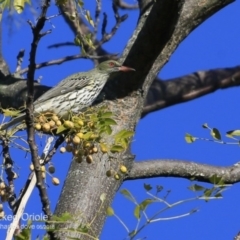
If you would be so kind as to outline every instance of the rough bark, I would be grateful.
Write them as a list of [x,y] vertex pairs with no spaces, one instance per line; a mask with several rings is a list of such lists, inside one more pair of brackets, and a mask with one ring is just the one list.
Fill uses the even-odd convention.
[[[114,128],[114,132],[124,129],[134,129],[142,113],[146,97],[153,82],[159,72],[179,44],[189,33],[206,19],[225,6],[233,1],[231,0],[220,1],[218,0],[206,0],[201,2],[194,0],[163,0],[159,1],[140,1],[140,16],[137,28],[128,43],[121,59],[126,65],[136,69],[136,73],[130,73],[127,75],[118,74],[114,78],[106,87],[104,91],[106,97],[104,103],[108,104],[109,108],[117,118],[118,125]],[[111,178],[106,178],[106,165],[109,160],[108,155],[99,153],[91,165],[86,163],[78,164],[72,161],[55,213],[58,214],[68,212],[74,216],[76,221],[64,226],[70,228],[79,226],[81,223],[86,224],[90,222],[96,217],[91,227],[90,233],[98,236],[101,232],[106,217],[105,214],[106,208],[110,205],[115,194],[124,179],[117,181]],[[226,86],[222,80],[229,78],[228,86],[239,85],[239,67],[237,68],[223,78],[218,79],[218,84],[213,84],[213,82],[206,81],[205,90],[201,84],[197,85],[196,76],[192,76],[191,79],[195,79],[193,85],[197,86],[198,94],[191,89],[190,84],[184,85],[185,81],[180,82],[172,81],[176,83],[176,86],[169,85],[168,89],[172,89],[172,101],[168,100],[169,104],[158,104],[152,107],[151,111],[159,109],[181,101],[192,99],[188,96],[196,93],[196,97],[207,93],[206,86],[213,87],[207,92],[210,92],[222,87]],[[130,171],[129,179],[131,178],[134,156],[132,156],[130,150],[115,157],[123,161]],[[162,97],[158,98],[158,94],[162,91],[158,91],[154,96],[149,106],[160,101]],[[101,202],[100,197],[104,192],[107,196],[103,205],[100,209]],[[231,82],[231,77],[236,74],[238,81],[236,84]],[[56,236],[62,239],[66,239],[67,231]],[[79,234],[72,232],[70,237],[79,237]],[[105,142],[112,142],[111,137],[106,137]],[[163,82],[156,84],[163,89]],[[43,87],[40,91],[44,91],[48,88]],[[118,165],[113,160],[111,165]],[[80,239],[86,239],[82,235]],[[199,75],[197,79],[202,79]],[[166,90],[166,95],[170,91]]]
[[[151,84],[160,69],[168,60],[170,56],[181,41],[196,27],[208,17],[231,1],[218,2],[220,1],[205,1],[205,6],[200,6],[194,1],[172,1],[166,0],[153,2],[140,18],[139,23],[123,54],[122,60],[127,65],[136,69],[136,73],[123,77],[119,74],[105,89],[106,101],[110,109],[118,118],[118,125],[114,130],[115,132],[121,129],[134,129],[141,115],[145,97]],[[122,181],[111,180],[105,176],[106,169],[105,164],[108,160],[107,156],[100,156],[92,166],[85,164],[80,166],[73,162],[69,170],[61,196],[57,205],[56,211],[57,215],[67,211],[72,214],[76,214],[77,221],[66,226],[68,227],[76,227],[83,222],[82,215],[85,219],[85,223],[91,221],[96,216],[96,218],[92,228],[92,232],[100,234],[105,218],[106,207],[110,205],[113,198]],[[131,169],[133,157],[128,152],[117,156]],[[99,198],[102,193],[106,193],[107,197],[97,217],[96,212],[99,208],[101,202]],[[79,237],[78,233],[72,233],[71,237]],[[64,239],[66,235],[61,234],[60,238]],[[112,141],[106,138],[106,142]],[[85,239],[82,235],[81,239]]]

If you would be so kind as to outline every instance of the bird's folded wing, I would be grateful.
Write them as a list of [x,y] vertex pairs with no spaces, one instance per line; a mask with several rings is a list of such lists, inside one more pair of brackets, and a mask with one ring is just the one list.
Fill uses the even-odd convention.
[[79,90],[85,87],[89,82],[89,81],[88,77],[79,75],[80,74],[75,74],[62,81],[57,85],[46,92],[35,101],[34,104],[39,104],[44,102],[52,98],[62,95],[64,95],[70,92],[74,92],[74,90]]

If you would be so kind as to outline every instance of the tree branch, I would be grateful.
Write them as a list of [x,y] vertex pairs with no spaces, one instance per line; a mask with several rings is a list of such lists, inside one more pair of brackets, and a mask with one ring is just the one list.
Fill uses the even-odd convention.
[[199,71],[182,77],[171,79],[164,81],[157,79],[156,78],[151,86],[146,99],[145,104],[142,115],[143,117],[149,113],[180,103],[192,100],[213,92],[220,89],[223,89],[240,85],[240,65],[232,68],[226,68],[216,69],[205,71]]
[[42,10],[39,18],[35,27],[29,20],[28,22],[32,28],[33,36],[33,40],[31,46],[29,64],[28,68],[29,68],[27,75],[27,85],[28,93],[27,98],[26,117],[27,133],[29,146],[30,148],[33,165],[37,180],[37,187],[39,191],[40,197],[41,199],[43,212],[47,215],[48,219],[50,219],[52,214],[50,209],[50,205],[42,175],[41,166],[39,162],[37,146],[35,142],[35,131],[33,125],[33,118],[34,109],[33,105],[34,99],[34,77],[36,66],[35,60],[37,51],[38,43],[42,36],[47,35],[45,34],[49,32],[41,33],[41,32],[45,24],[47,10],[50,4],[50,0],[45,0],[43,3]]
[[156,160],[151,160],[138,162],[134,162],[132,168],[129,173],[125,180],[132,180],[149,178],[162,177],[176,177],[185,178],[191,180],[195,180],[203,182],[207,182],[210,183],[210,179],[214,174],[218,177],[223,179],[224,183],[229,184],[240,182],[240,163],[237,163],[232,166],[224,167],[220,167],[206,164],[202,164],[194,162],[177,160],[165,159],[160,159]]

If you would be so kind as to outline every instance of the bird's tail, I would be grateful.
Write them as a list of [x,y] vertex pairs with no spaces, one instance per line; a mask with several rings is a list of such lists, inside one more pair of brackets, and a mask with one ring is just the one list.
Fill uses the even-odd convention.
[[0,125],[0,130],[7,130],[8,128],[20,123],[25,119],[25,114],[22,114],[14,118],[10,121],[2,125]]

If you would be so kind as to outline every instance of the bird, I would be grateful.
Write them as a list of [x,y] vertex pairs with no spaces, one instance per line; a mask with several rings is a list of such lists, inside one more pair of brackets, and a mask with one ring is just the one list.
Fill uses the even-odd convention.
[[[124,72],[135,71],[135,69],[125,66],[114,60],[109,60],[101,63],[95,68],[87,72],[82,72],[73,74],[67,77],[61,81],[54,87],[50,89],[41,96],[33,103],[34,107],[34,116],[46,112],[50,112],[54,113],[60,117],[65,118],[68,116],[70,111],[76,113],[78,113],[90,106],[98,96],[108,80],[111,73],[116,72]],[[17,124],[25,120],[25,115],[24,113],[14,118],[10,121],[0,126],[0,130],[5,130],[12,126]]]

